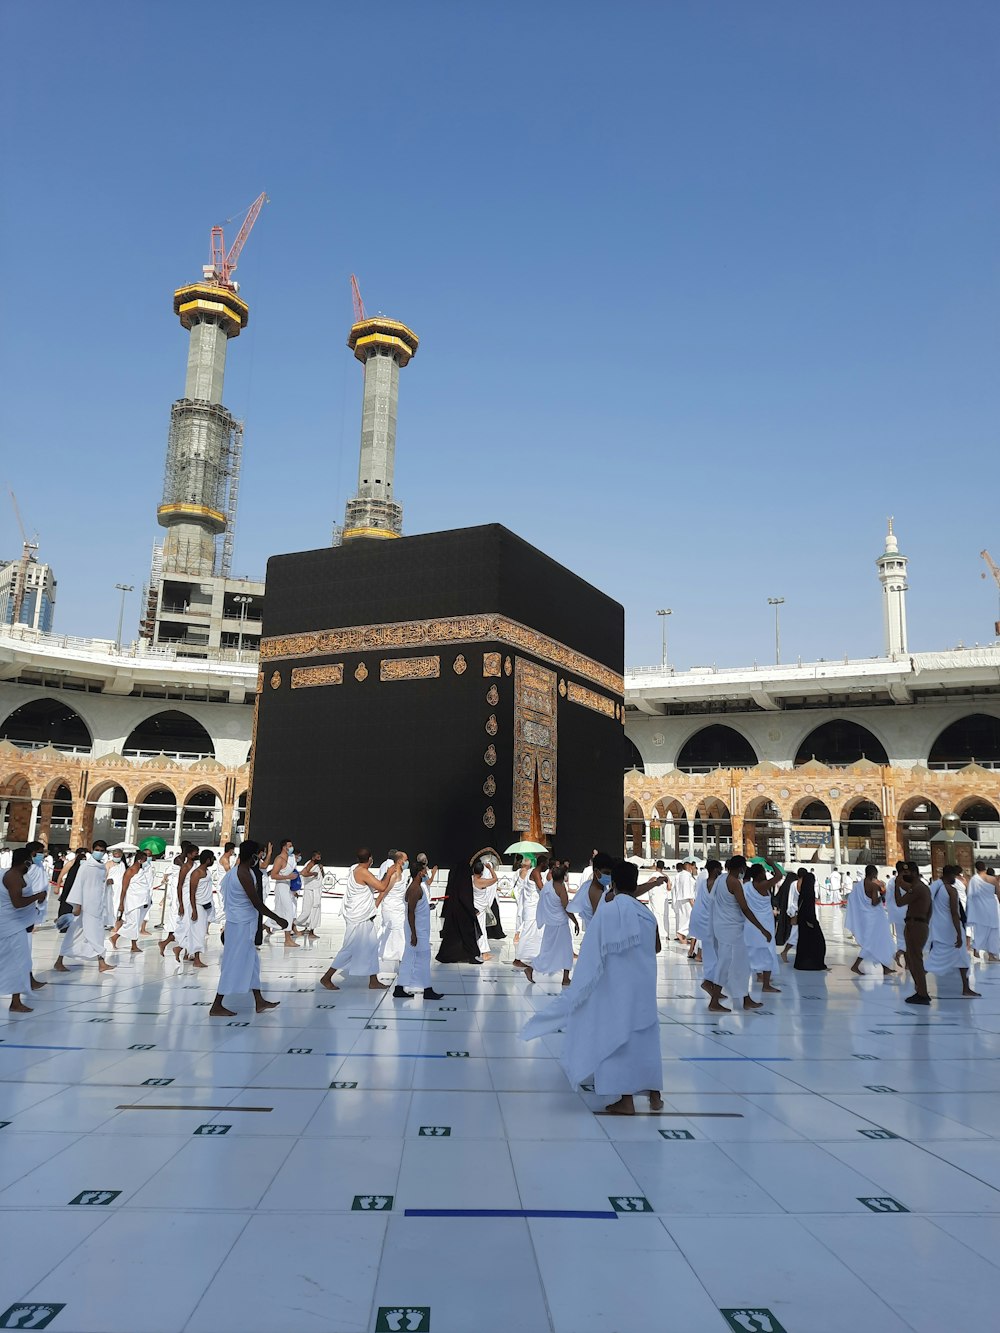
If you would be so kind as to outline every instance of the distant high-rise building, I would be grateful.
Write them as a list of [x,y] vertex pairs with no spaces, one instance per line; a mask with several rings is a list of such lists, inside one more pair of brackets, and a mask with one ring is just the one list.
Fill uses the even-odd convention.
[[[16,623],[47,633],[52,631],[54,619],[56,582],[50,566],[31,558],[0,562],[0,624],[12,625]],[[20,607],[15,616],[20,586]]]

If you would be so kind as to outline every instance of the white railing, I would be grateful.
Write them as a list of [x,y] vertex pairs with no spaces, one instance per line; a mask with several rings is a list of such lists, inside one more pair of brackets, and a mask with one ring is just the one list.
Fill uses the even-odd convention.
[[8,641],[19,646],[29,645],[43,652],[54,655],[61,654],[97,660],[107,660],[141,665],[145,661],[176,661],[191,669],[209,668],[221,661],[255,668],[260,657],[256,650],[230,648],[215,650],[205,658],[189,657],[178,650],[182,643],[166,645],[152,645],[142,639],[120,647],[112,640],[65,635],[46,634],[26,626],[2,626],[0,630],[0,643]]

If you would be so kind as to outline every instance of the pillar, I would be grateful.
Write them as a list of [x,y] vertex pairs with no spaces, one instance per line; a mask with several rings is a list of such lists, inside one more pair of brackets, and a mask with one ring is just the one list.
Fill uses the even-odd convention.
[[178,801],[174,830],[174,835],[173,842],[174,846],[179,847],[182,839],[183,805]]
[[661,856],[665,859],[676,856],[676,836],[674,826],[674,817],[669,812],[664,818],[662,824],[661,847]]
[[127,808],[124,841],[131,844],[137,843],[136,812],[136,806],[132,803],[128,803]]
[[688,825],[688,859],[693,860],[695,856],[695,822],[694,818],[689,818]]
[[897,822],[894,817],[884,815],[883,820],[886,863],[893,867],[896,861],[903,858],[898,835]]
[[236,809],[233,800],[228,797],[223,801],[221,827],[221,841],[223,845],[228,841],[235,840]]
[[86,826],[87,804],[84,796],[77,796],[72,800],[73,816],[73,826],[68,839],[68,845],[71,850],[92,843],[92,828],[88,830]]
[[648,861],[652,859],[651,854],[651,823],[649,819],[644,819],[644,859]]
[[834,820],[832,825],[834,856],[834,863],[837,867],[841,866],[842,857],[840,835],[840,826],[839,821]]
[[784,819],[783,824],[784,852],[784,862],[787,869],[792,857],[791,840],[792,826],[790,821]]
[[9,808],[9,798],[0,798],[0,840],[2,840],[5,834]]
[[26,842],[30,843],[36,839],[36,835],[40,805],[40,799],[34,798],[31,801],[31,812],[27,837]]

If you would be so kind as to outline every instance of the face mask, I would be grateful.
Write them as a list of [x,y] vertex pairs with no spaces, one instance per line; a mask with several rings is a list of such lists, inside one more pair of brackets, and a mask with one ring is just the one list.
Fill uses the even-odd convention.
[[43,857],[41,853],[36,853],[33,857],[33,865],[43,865]]
[[99,862],[103,862],[106,856],[106,852],[99,850],[92,852],[92,856],[95,861]]
[[598,879],[600,884],[605,887],[609,887],[612,881],[610,874],[599,874]]
[[115,854],[113,858],[116,863],[120,863],[123,857],[119,854]]

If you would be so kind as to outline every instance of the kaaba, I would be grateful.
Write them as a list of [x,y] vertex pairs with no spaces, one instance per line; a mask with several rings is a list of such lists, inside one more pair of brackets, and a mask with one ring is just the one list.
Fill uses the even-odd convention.
[[269,558],[252,749],[248,835],[263,843],[291,837],[305,855],[319,849],[327,865],[349,865],[362,845],[382,858],[390,847],[427,854],[443,866],[486,845],[502,850],[522,836],[540,840],[579,867],[595,847],[616,850],[621,842],[624,608],[499,524],[394,539],[356,540],[336,547]]

